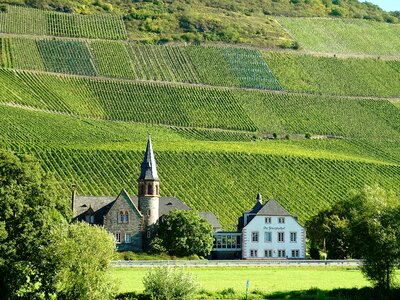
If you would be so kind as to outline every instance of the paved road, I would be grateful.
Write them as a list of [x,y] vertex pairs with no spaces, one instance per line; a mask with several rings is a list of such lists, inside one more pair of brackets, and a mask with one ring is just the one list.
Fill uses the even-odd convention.
[[358,260],[291,260],[137,260],[133,261],[125,260],[120,260],[116,261],[112,261],[112,267],[145,267],[169,265],[174,266],[206,267],[246,266],[302,266],[306,267],[315,266],[359,266],[361,262]]

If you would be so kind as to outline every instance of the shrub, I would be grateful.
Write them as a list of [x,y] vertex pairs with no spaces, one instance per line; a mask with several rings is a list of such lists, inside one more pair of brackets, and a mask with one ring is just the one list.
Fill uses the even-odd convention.
[[197,289],[197,285],[193,276],[189,273],[185,273],[181,270],[167,266],[151,269],[144,277],[143,282],[145,290],[144,293],[150,295],[151,299],[164,300],[170,300],[174,299],[178,300],[191,299]]

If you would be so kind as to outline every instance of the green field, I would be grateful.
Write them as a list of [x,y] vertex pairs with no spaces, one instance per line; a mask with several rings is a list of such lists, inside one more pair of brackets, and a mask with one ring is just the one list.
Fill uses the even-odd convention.
[[[204,289],[208,291],[221,291],[224,289],[233,288],[237,294],[244,295],[246,287],[246,280],[249,280],[249,289],[250,293],[255,290],[270,294],[277,292],[304,290],[312,288],[316,288],[324,290],[329,290],[337,288],[360,288],[370,285],[363,277],[359,270],[336,267],[221,267],[193,268],[185,267],[183,271],[188,272],[194,275],[200,285],[200,289]],[[112,276],[116,281],[119,287],[119,292],[143,292],[142,278],[149,271],[145,268],[114,268],[112,271]]]
[[77,14],[70,14],[53,12],[16,6],[5,5],[3,10],[0,11],[0,32],[6,33],[17,34],[44,35],[70,37],[100,38],[107,39],[127,39],[127,34],[122,17],[99,15],[95,15],[85,16]]
[[320,134],[330,136],[361,138],[372,140],[398,140],[400,136],[400,114],[398,108],[386,100],[350,99],[335,97],[250,91],[246,92],[216,88],[198,87],[153,83],[146,83],[91,79],[24,72],[0,69],[0,101],[9,105],[17,105],[77,116],[99,119],[192,127],[215,128],[281,134]]
[[363,20],[336,18],[289,18],[279,17],[278,20],[291,34],[305,51],[310,52],[345,54],[382,55],[394,56],[398,57],[400,52],[400,25],[396,24],[389,24]]
[[272,52],[265,52],[264,56],[269,65],[281,84],[285,89],[293,91],[323,94],[365,96],[372,96],[393,97],[400,95],[400,61],[389,61],[373,59],[367,59],[353,58],[343,59],[284,53]]

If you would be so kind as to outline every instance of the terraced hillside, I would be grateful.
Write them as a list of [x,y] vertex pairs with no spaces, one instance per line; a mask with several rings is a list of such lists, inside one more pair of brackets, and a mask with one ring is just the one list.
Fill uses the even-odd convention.
[[[310,216],[346,196],[349,189],[377,183],[400,194],[400,109],[398,105],[400,74],[400,65],[395,56],[371,57],[316,56],[304,53],[316,51],[317,46],[303,47],[301,53],[219,45],[147,45],[125,40],[119,18],[102,16],[92,22],[87,17],[19,8],[13,8],[5,15],[0,12],[0,146],[17,152],[34,154],[40,160],[44,169],[53,172],[67,201],[71,184],[76,183],[80,194],[115,195],[124,185],[130,193],[135,194],[136,181],[147,135],[151,131],[161,178],[161,195],[176,195],[193,208],[216,213],[225,229],[234,229],[238,215],[252,206],[256,192],[262,192],[265,198],[274,197],[304,222]],[[35,28],[24,28],[23,14],[39,20]],[[377,22],[376,29],[387,34]],[[370,39],[378,39],[372,33]]]
[[301,47],[308,51],[315,52],[343,54],[382,55],[394,56],[399,57],[400,49],[400,42],[399,38],[400,32],[400,24],[389,24],[373,22],[365,20],[360,20],[337,18],[284,18],[282,17],[277,19],[290,33],[295,40],[297,40]]

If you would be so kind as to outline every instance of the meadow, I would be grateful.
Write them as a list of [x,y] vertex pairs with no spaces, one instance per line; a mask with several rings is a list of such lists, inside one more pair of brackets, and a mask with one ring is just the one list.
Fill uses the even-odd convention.
[[[268,294],[279,292],[303,290],[314,288],[325,290],[330,290],[340,288],[361,288],[370,285],[358,269],[341,267],[202,267],[185,267],[183,270],[194,275],[198,282],[201,289],[211,292],[221,291],[229,289],[233,289],[237,295],[244,296],[246,287],[246,281],[249,280],[249,292],[262,292]],[[145,268],[112,268],[112,276],[118,284],[120,293],[133,292],[143,292],[142,278],[149,271]]]

